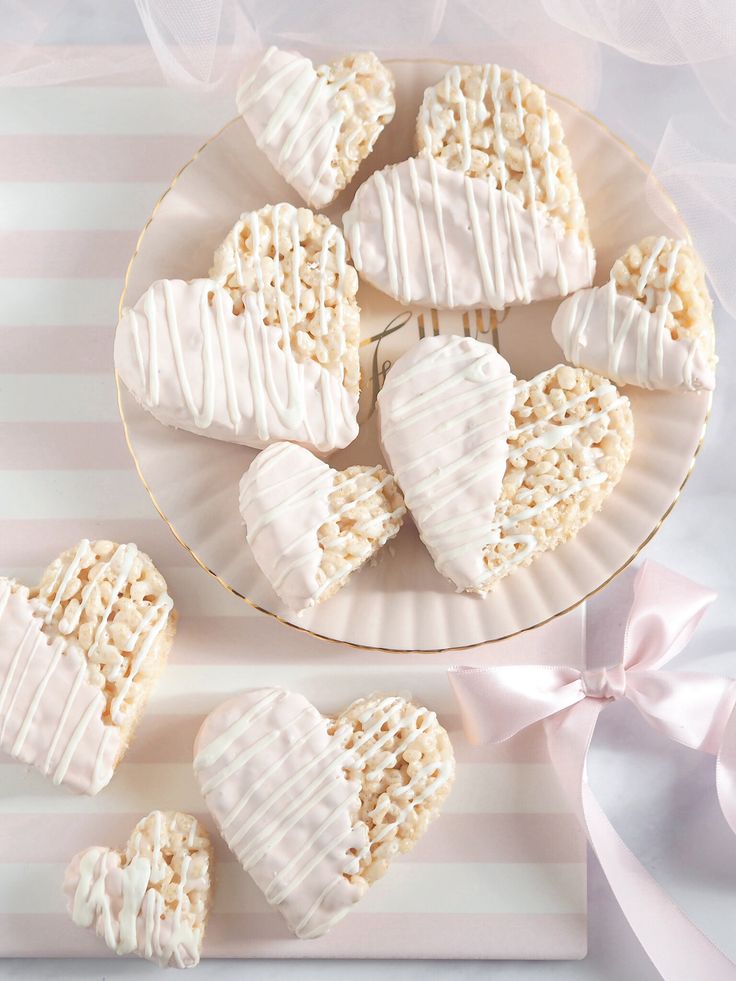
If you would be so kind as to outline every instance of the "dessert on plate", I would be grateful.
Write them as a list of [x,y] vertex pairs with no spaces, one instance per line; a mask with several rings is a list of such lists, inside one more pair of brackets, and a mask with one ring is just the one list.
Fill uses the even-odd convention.
[[133,397],[161,423],[195,433],[259,448],[287,438],[324,454],[347,445],[356,437],[359,390],[358,350],[360,313],[356,298],[359,279],[347,259],[343,233],[323,216],[286,204],[276,204],[243,215],[216,251],[210,278],[191,281],[163,280],[153,283],[133,307],[124,311],[115,336],[115,367]]
[[323,209],[352,180],[361,162],[371,151],[382,130],[392,119],[395,111],[394,82],[390,72],[372,52],[352,53],[334,62],[315,67],[309,59],[295,52],[269,47],[254,70],[247,70],[240,82],[237,93],[237,105],[257,144],[264,152],[273,166],[310,206]]
[[607,284],[582,290],[564,300],[553,318],[552,331],[569,362],[602,373],[620,384],[631,384],[647,388],[690,391],[711,390],[715,387],[715,331],[712,314],[712,301],[708,292],[702,261],[688,242],[661,236],[649,236],[628,249],[613,265]]
[[406,509],[394,478],[380,466],[353,466],[343,471],[335,470],[305,449],[290,443],[273,444],[257,456],[240,482],[240,510],[246,529],[246,537],[257,563],[275,591],[297,613],[322,602],[339,590],[353,573],[373,557],[400,529]]
[[453,66],[438,84],[426,90],[417,121],[418,156],[375,172],[358,190],[342,220],[354,264],[362,277],[398,301],[442,308],[499,308],[568,294],[592,283],[596,263],[585,211],[559,117],[547,104],[546,92],[515,71],[491,65]]
[[466,336],[442,335],[422,339],[393,364],[378,399],[381,444],[423,541],[440,572],[460,590],[483,594],[494,588],[500,579],[575,535],[599,509],[620,478],[632,448],[633,422],[629,402],[609,380],[580,368],[558,365],[529,380],[517,380],[495,347]]
[[301,695],[274,688],[247,691],[221,704],[205,720],[195,742],[194,770],[207,806],[230,849],[299,939],[310,939],[323,935],[342,919],[375,881],[386,873],[396,855],[410,851],[437,815],[450,790],[456,772],[452,745],[434,713],[399,696],[383,695],[359,699],[335,717],[325,717]]
[[95,794],[109,783],[128,746],[152,690],[164,666],[175,632],[176,614],[164,580],[148,556],[133,544],[117,545],[109,541],[83,541],[54,560],[42,574],[39,586],[31,589],[12,580],[0,578],[0,748],[23,763],[33,765],[55,782],[80,793]]
[[208,833],[193,816],[181,812],[155,810],[137,823],[123,852],[100,846],[89,847],[74,857],[67,867],[64,880],[64,891],[69,912],[75,925],[93,929],[109,948],[119,955],[132,953],[166,967],[188,968],[198,965],[211,900],[213,855]]

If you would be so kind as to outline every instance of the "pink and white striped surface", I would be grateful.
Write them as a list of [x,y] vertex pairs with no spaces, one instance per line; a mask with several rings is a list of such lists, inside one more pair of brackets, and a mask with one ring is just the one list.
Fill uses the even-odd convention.
[[6,758],[0,759],[0,956],[98,956],[105,952],[94,936],[77,929],[65,915],[61,891],[63,867],[76,851],[92,843],[122,847],[138,816],[154,808],[179,808],[198,813],[211,828],[191,770],[192,741],[203,716],[222,699],[246,686],[277,685],[302,691],[324,712],[335,711],[359,695],[378,690],[405,692],[436,709],[454,739],[459,776],[443,815],[412,854],[398,860],[389,874],[332,934],[312,943],[293,940],[218,838],[217,898],[204,952],[208,956],[570,958],[584,956],[586,941],[585,845],[559,792],[541,734],[528,734],[501,747],[474,749],[464,741],[444,672],[452,662],[582,662],[582,614],[578,612],[531,634],[472,654],[439,656],[400,656],[351,650],[285,628],[230,595],[195,565],[158,518],[133,468],[118,420],[112,369],[112,341],[123,274],[140,227],[174,172],[234,112],[227,97],[164,88],[142,49],[136,78],[118,75],[112,85],[0,88],[0,571],[32,583],[48,560],[83,536],[137,542],[163,570],[182,618],[171,660],[128,755],[109,787],[93,800],[71,796]]

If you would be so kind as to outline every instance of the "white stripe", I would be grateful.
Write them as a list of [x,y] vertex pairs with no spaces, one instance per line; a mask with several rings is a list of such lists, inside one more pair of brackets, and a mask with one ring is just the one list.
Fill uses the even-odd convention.
[[114,325],[117,321],[117,313],[119,297],[122,290],[124,270],[120,270],[120,277],[108,278],[22,278],[0,279],[0,325],[33,326],[37,325],[82,326]]
[[[98,422],[119,420],[116,390],[112,373],[79,375],[34,373],[16,375],[0,373],[0,422]],[[38,461],[44,460],[41,454]]]
[[139,86],[133,87],[96,87],[72,86],[22,87],[0,88],[0,133],[9,135],[42,133],[50,135],[71,134],[119,135],[132,134],[193,134],[200,136],[214,132],[235,115],[234,106],[220,94],[215,95],[188,90],[185,99],[177,88]]
[[[363,913],[401,913],[526,914],[577,914],[585,912],[585,863],[412,863],[408,858],[399,858],[382,883],[368,893],[351,914],[358,917]],[[65,913],[65,903],[61,888],[65,869],[62,863],[7,863],[0,866],[0,913]],[[217,867],[217,914],[268,912],[265,900],[255,884],[236,862],[225,862]]]
[[158,182],[113,182],[105,183],[79,182],[0,182],[0,230],[94,230],[98,229],[139,230],[151,211],[164,187]]
[[0,513],[4,519],[44,519],[49,518],[66,519],[75,518],[96,519],[149,518],[155,515],[153,506],[135,471],[131,470],[35,470],[13,471],[0,470]]
[[[111,783],[102,794],[86,800],[58,793],[37,771],[11,763],[0,764],[0,783],[4,793],[0,800],[0,813],[79,813],[80,809],[90,813],[145,813],[153,808],[202,811],[204,806],[190,763],[128,763],[122,762]],[[458,763],[455,783],[443,807],[443,813],[468,814],[496,814],[517,813],[534,814],[569,813],[569,806],[565,801],[550,764]]]

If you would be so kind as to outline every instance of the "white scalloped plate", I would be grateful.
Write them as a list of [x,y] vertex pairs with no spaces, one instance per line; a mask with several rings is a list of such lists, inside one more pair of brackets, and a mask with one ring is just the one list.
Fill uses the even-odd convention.
[[[339,642],[397,651],[449,649],[495,641],[534,627],[570,609],[605,584],[638,554],[675,503],[701,443],[711,400],[707,394],[668,394],[629,389],[636,425],[635,449],[623,478],[603,508],[579,536],[506,579],[485,600],[457,593],[435,570],[410,521],[372,567],[361,569],[333,599],[298,618],[285,609],[258,569],[245,541],[237,503],[237,485],[256,451],[164,427],[142,410],[119,384],[120,408],[131,452],[154,503],[181,543],[225,586],[259,608],[295,626]],[[301,203],[255,146],[242,120],[233,120],[184,167],[154,211],[130,265],[121,304],[132,304],[151,282],[162,277],[193,278],[207,273],[214,250],[241,213],[280,200]],[[528,377],[562,359],[549,329],[556,301],[509,309],[500,323],[490,311],[469,315],[404,308],[365,284],[361,287],[363,388],[360,435],[353,445],[329,459],[335,468],[380,460],[373,414],[374,395],[386,368],[423,333],[466,331],[495,343],[519,377]],[[550,97],[563,122],[586,203],[598,259],[598,282],[605,281],[611,263],[632,241],[663,229],[646,195],[647,170],[631,151],[595,119],[558,97]],[[415,114],[425,87],[441,78],[448,66],[431,62],[393,62],[399,111],[353,185],[326,213],[337,221],[361,179],[388,163],[403,160],[412,153]],[[655,189],[672,218],[669,229],[682,236],[688,233],[663,191]],[[400,327],[376,342],[389,325]]]

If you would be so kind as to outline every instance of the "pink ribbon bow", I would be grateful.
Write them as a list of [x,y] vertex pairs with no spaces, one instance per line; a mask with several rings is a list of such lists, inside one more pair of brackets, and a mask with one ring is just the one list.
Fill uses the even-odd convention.
[[683,745],[717,755],[717,789],[721,808],[732,829],[736,832],[736,680],[700,673],[659,670],[685,648],[715,594],[650,561],[639,569],[626,628],[621,662],[616,667],[582,671],[562,666],[451,667],[449,677],[461,709],[465,731],[471,743],[502,742],[534,723],[545,722],[551,759],[620,906],[649,958],[666,981],[692,981],[697,978],[719,981],[736,978],[736,967],[682,912],[642,866],[614,830],[591,791],[585,775],[586,756],[600,711],[618,697],[630,700],[653,728]]

